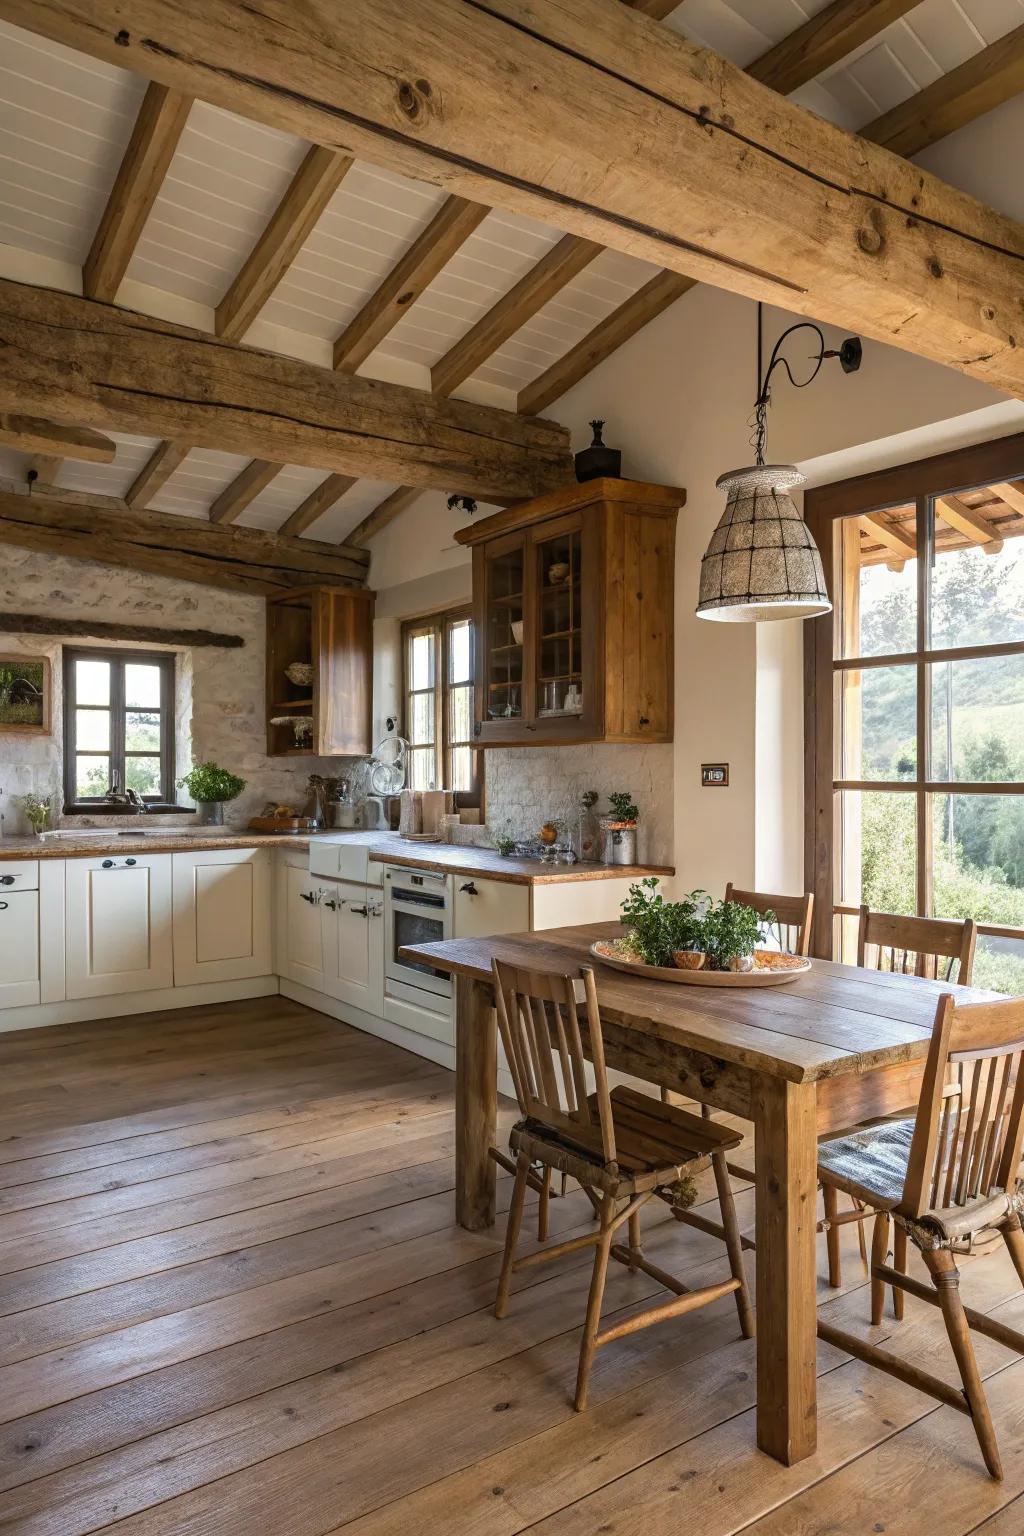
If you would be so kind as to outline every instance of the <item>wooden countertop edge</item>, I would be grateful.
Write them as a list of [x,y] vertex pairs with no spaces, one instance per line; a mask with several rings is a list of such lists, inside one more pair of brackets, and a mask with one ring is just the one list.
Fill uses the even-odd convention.
[[73,839],[41,843],[25,838],[22,846],[16,846],[17,839],[0,840],[0,862],[46,860],[109,856],[122,854],[135,856],[142,853],[181,852],[201,849],[214,850],[283,846],[305,850],[309,847],[309,837],[259,833],[218,836],[187,834],[177,837],[170,833],[165,836],[141,835],[112,835],[108,838],[88,838],[77,844]]
[[[549,884],[620,878],[638,879],[647,876],[673,876],[675,867],[650,865],[620,866],[588,863],[524,869],[516,866],[526,863],[535,866],[537,861],[508,860],[505,868],[496,861],[502,857],[489,849],[467,848],[454,857],[437,858],[425,853],[421,854],[383,847],[370,849],[369,858],[371,862],[393,864],[445,873],[475,875],[500,882],[519,884]],[[486,855],[485,859],[473,859],[474,852]]]

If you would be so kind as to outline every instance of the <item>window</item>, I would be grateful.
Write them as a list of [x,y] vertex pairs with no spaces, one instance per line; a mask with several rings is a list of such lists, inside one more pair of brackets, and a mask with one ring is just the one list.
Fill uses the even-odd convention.
[[171,654],[64,648],[65,763],[65,810],[93,811],[104,808],[103,798],[111,786],[136,790],[149,805],[173,804],[174,658]]
[[481,752],[474,745],[474,662],[473,627],[468,609],[408,621],[403,627],[405,717],[403,732],[411,742],[408,783],[411,789],[447,788],[458,791],[460,805],[481,805],[483,773]]
[[823,910],[815,947],[847,961],[854,957],[859,904],[897,913],[978,920],[980,931],[973,981],[1003,993],[1024,994],[1024,480],[1024,437],[1015,437],[807,493],[807,515],[822,552],[835,605],[834,614],[809,626],[807,744],[814,817],[808,828],[808,872]]

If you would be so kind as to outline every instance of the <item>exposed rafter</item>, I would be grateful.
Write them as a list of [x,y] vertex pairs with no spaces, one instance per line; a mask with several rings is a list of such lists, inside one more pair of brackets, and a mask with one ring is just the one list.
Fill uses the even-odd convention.
[[215,310],[215,328],[218,335],[229,340],[241,339],[290,267],[353,163],[352,157],[314,145],[308,152],[238,275],[231,284]]
[[404,512],[420,493],[417,489],[406,487],[399,487],[380,503],[348,534],[348,538],[353,544],[362,545],[380,532]]
[[1024,482],[1005,482],[993,484],[990,488],[1009,507],[1019,515],[1024,515]]
[[912,536],[892,523],[883,513],[867,513],[861,520],[863,528],[874,541],[882,544],[901,560],[915,559],[917,554],[916,543]]
[[747,67],[747,74],[784,95],[791,93],[837,63],[914,8],[921,0],[833,0]]
[[116,450],[115,442],[101,433],[87,428],[59,423],[18,413],[0,413],[0,444],[24,453],[106,464],[114,462]]
[[188,444],[171,441],[162,441],[153,453],[127,492],[125,499],[128,507],[140,509],[147,507],[183,462],[189,451]]
[[215,500],[210,509],[210,521],[216,523],[233,523],[248,506],[272,481],[284,466],[280,463],[263,461],[252,461]]
[[970,506],[955,495],[950,494],[937,499],[936,510],[947,523],[970,540],[983,546],[987,553],[994,554],[1003,549],[1002,541],[998,528],[978,510]]
[[912,156],[1024,91],[1024,28],[1023,24],[973,56],[861,130],[864,137],[903,156]]
[[342,497],[356,482],[356,477],[335,474],[331,474],[305,498],[303,502],[292,512],[282,525],[280,531],[293,536],[301,535]]
[[129,143],[102,215],[83,269],[83,290],[87,296],[106,301],[114,299],[160,189],[183,130],[193,98],[153,81],[147,88]]

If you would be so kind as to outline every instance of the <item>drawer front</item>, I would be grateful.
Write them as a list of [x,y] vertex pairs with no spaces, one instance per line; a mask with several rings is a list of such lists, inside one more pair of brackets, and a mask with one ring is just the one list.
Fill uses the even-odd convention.
[[0,893],[0,1008],[37,1004],[40,1000],[39,900],[37,891]]
[[456,938],[468,938],[499,934],[527,932],[530,928],[530,889],[528,885],[456,875],[454,879],[455,898],[454,933]]
[[0,897],[9,892],[24,890],[37,890],[39,883],[39,860],[0,860]]

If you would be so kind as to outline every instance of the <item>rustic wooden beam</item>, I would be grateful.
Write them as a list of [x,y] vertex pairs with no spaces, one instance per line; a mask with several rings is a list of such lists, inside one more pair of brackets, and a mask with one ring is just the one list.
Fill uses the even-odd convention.
[[881,543],[901,559],[915,559],[917,554],[916,541],[910,535],[894,525],[881,513],[870,513],[861,518],[861,522],[869,536],[875,541]]
[[171,477],[187,456],[189,447],[187,443],[164,441],[158,445],[125,495],[127,506],[135,508],[145,508]]
[[283,464],[258,460],[254,460],[237,476],[215,500],[210,509],[210,521],[217,523],[233,523],[248,506],[272,481],[283,468]]
[[1024,516],[1024,482],[996,482],[990,488],[1006,505],[1019,515]]
[[420,493],[416,488],[399,487],[381,502],[351,531],[348,537],[355,544],[360,545],[371,539],[401,515]]
[[128,145],[83,266],[83,290],[88,297],[108,301],[113,301],[142,233],[180,139],[193,98],[152,80],[147,89]]
[[218,335],[229,340],[241,339],[290,267],[352,165],[352,157],[314,145],[308,152],[242,268],[225,293],[215,311],[215,330]]
[[137,643],[197,647],[239,648],[246,644],[242,636],[199,629],[167,629],[156,626],[106,622],[92,619],[81,620],[21,613],[0,612],[0,633],[21,633],[59,636],[66,638],[89,638]]
[[64,458],[107,464],[113,463],[117,445],[109,438],[88,428],[60,423],[12,412],[0,414],[0,443],[21,452],[49,457]]
[[626,5],[632,9],[658,21],[663,20],[679,8],[683,0],[622,0]]
[[669,270],[657,274],[595,327],[564,355],[522,389],[517,396],[517,411],[529,415],[540,413],[695,285],[695,281]]
[[983,545],[987,553],[996,554],[1003,548],[1002,538],[997,527],[979,511],[971,507],[955,495],[949,494],[936,499],[936,511],[952,528],[965,535],[970,541]]
[[256,11],[242,0],[46,0],[0,0],[4,19],[327,147],[367,157],[400,173],[432,180],[459,196],[531,216],[671,269],[857,332],[957,368],[1011,394],[1024,393],[1024,350],[1017,343],[1024,229],[924,171],[774,95],[728,62],[608,0],[477,0],[348,0],[343,13],[318,12],[318,33],[297,80],[293,12],[287,0],[265,0]]
[[572,473],[568,431],[553,421],[528,421],[510,412],[461,400],[441,400],[420,390],[324,369],[297,359],[228,342],[180,326],[57,291],[0,281],[0,409],[42,414],[43,404],[58,419],[158,436],[167,441],[250,455],[261,448],[268,460],[441,488],[456,486],[474,495],[531,495],[563,483]]
[[279,531],[292,536],[300,536],[342,497],[356,482],[356,478],[332,473],[313,490],[287,518]]
[[921,0],[833,0],[747,67],[747,73],[760,82],[785,95],[791,93],[835,64],[914,8]]
[[603,247],[595,242],[566,234],[504,295],[480,319],[431,369],[431,388],[437,394],[446,395],[452,392],[570,282],[601,254]]
[[160,575],[171,578],[259,594],[276,593],[315,584],[364,585],[369,552],[348,545],[330,545],[242,527],[225,526],[179,515],[134,511],[116,498],[83,495],[64,490],[27,495],[24,487],[0,483],[0,544],[7,544]]
[[1024,91],[1024,25],[1021,25],[862,129],[865,138],[902,156],[912,156]]
[[393,328],[480,224],[490,210],[485,205],[450,196],[338,337],[334,347],[334,368],[354,372]]
[[45,485],[51,485],[55,484],[63,463],[63,459],[53,456],[38,454],[30,457],[26,465],[24,480]]

